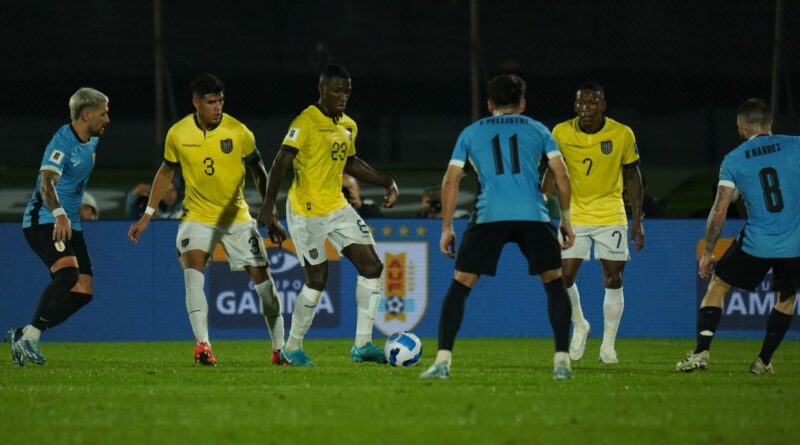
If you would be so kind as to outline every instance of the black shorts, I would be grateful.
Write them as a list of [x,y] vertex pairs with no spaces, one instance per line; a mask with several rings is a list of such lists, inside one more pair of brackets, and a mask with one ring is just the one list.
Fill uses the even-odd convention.
[[61,258],[66,257],[75,256],[78,262],[80,274],[92,275],[92,269],[91,262],[82,232],[73,230],[72,233],[72,240],[64,242],[62,247],[52,240],[53,234],[54,224],[45,224],[29,227],[23,229],[24,237],[33,250],[45,264],[49,270],[55,262]]
[[503,248],[508,242],[516,243],[528,261],[529,274],[538,275],[546,271],[561,268],[561,252],[555,229],[550,223],[534,221],[501,221],[486,223],[470,223],[465,231],[456,256],[456,270],[473,274],[495,276],[497,264]]
[[794,294],[800,287],[800,257],[790,258],[778,258],[772,259],[753,256],[743,251],[741,241],[737,238],[722,256],[715,268],[715,274],[726,283],[739,288],[753,291],[763,280],[771,267],[773,269],[772,290],[787,294]]

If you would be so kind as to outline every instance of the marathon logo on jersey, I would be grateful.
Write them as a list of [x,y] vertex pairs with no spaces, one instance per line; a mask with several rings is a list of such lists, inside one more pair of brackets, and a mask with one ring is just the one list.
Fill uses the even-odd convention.
[[601,152],[606,155],[610,154],[612,152],[613,146],[612,141],[602,141],[600,144]]
[[290,128],[285,138],[285,140],[296,142],[301,129],[297,128]]
[[422,320],[426,312],[428,301],[428,243],[423,241],[411,242],[383,242],[377,245],[376,249],[384,263],[384,273],[382,279],[382,296],[375,322],[375,327],[384,334],[389,335],[397,332],[413,330]]
[[64,157],[64,152],[63,152],[59,150],[53,150],[51,153],[50,157],[48,158],[49,162],[51,162],[57,164],[62,164]]
[[[224,329],[252,329],[262,331],[266,329],[260,298],[253,284],[244,272],[232,272],[226,260],[212,262],[209,268],[208,280],[210,289],[209,322],[212,327]],[[267,252],[269,257],[271,271],[278,295],[280,299],[285,321],[289,324],[296,299],[305,282],[305,275],[297,257],[290,252],[280,249],[268,248]],[[312,329],[323,328],[333,329],[340,326],[340,262],[333,261],[328,264],[329,272],[326,287],[317,305]]]
[[233,149],[233,143],[232,139],[224,139],[220,141],[220,147],[222,152],[226,154],[230,154]]

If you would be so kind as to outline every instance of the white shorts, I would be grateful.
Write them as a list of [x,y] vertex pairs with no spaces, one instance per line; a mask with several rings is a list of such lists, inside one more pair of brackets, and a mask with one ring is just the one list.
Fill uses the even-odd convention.
[[352,207],[348,205],[325,216],[315,217],[310,217],[294,214],[291,209],[291,201],[287,199],[286,207],[288,228],[299,259],[302,266],[320,264],[328,260],[325,241],[329,240],[336,250],[341,253],[344,248],[352,244],[376,245],[371,230]]
[[252,220],[247,222],[226,226],[219,227],[191,221],[180,223],[176,240],[176,247],[180,255],[191,250],[200,250],[210,255],[208,262],[211,262],[216,244],[221,243],[225,252],[232,271],[241,271],[246,266],[260,267],[268,265],[263,239],[257,229],[256,222]]
[[[595,259],[603,259],[615,261],[628,261],[630,258],[628,246],[627,231],[627,226],[617,225],[615,226],[573,226],[576,235],[576,239],[574,244],[571,248],[561,251],[561,255],[562,259],[573,258],[578,258],[589,261],[592,242],[594,242],[594,255]],[[563,238],[559,232],[559,238],[563,243]]]

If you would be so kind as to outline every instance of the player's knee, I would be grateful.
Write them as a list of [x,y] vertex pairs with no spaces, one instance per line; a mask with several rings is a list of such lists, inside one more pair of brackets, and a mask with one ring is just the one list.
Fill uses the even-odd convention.
[[56,271],[53,275],[53,281],[63,288],[65,292],[73,288],[78,282],[80,276],[78,268],[70,267],[65,267]]
[[604,277],[604,282],[605,288],[612,289],[619,289],[623,284],[622,273],[614,273],[608,275]]
[[383,270],[383,265],[379,260],[373,263],[361,268],[360,274],[366,278],[380,278]]
[[309,288],[320,291],[324,290],[326,285],[327,279],[327,274],[319,273],[311,274],[306,276],[306,284]]

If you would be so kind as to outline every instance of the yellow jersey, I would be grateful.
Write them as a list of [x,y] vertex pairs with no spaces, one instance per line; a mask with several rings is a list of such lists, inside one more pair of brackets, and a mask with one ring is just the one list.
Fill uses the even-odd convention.
[[622,196],[623,186],[622,169],[624,165],[638,164],[639,157],[634,134],[630,127],[606,117],[603,127],[597,132],[592,134],[581,132],[577,117],[557,125],[553,130],[553,136],[561,151],[568,169],[572,191],[570,204],[572,224],[578,226],[589,226],[628,225]]
[[248,206],[244,199],[243,190],[245,179],[245,158],[261,156],[256,148],[254,135],[245,125],[227,114],[223,114],[220,124],[211,130],[205,131],[198,126],[195,115],[191,114],[174,124],[168,132],[165,143],[164,158],[167,163],[173,165],[180,164],[185,184],[184,213],[181,221],[193,221],[216,226],[223,226],[245,222],[252,219]]
[[295,155],[293,162],[295,176],[288,195],[293,213],[305,216],[325,216],[348,205],[342,191],[342,175],[347,158],[356,155],[355,143],[357,132],[357,126],[354,120],[344,114],[335,122],[332,118],[324,115],[316,105],[311,105],[298,115],[291,124],[282,144],[292,148]]

